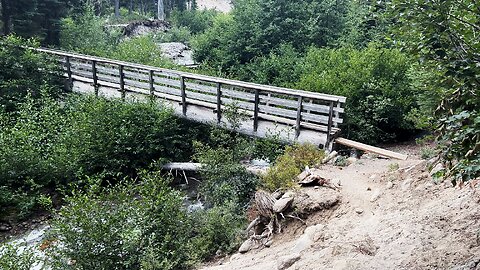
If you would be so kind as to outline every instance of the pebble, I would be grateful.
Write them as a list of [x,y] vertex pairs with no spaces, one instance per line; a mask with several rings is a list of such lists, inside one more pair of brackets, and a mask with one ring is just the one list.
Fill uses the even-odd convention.
[[380,195],[381,197],[381,193],[380,189],[375,189],[373,193],[371,199],[370,197],[370,202],[374,202],[379,199]]
[[359,208],[355,208],[355,212],[358,214],[361,214],[365,211],[363,209]]
[[388,183],[387,181],[386,188],[389,189],[393,188],[394,185],[392,181],[389,181]]

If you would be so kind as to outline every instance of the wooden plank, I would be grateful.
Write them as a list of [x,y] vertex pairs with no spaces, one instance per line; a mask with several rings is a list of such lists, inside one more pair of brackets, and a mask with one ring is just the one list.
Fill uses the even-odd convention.
[[119,72],[120,82],[119,80],[121,95],[121,97],[124,101],[125,99],[126,94],[125,91],[125,80],[124,71],[124,67],[123,65],[119,65]]
[[96,69],[96,61],[92,61],[92,67],[91,65],[92,72],[93,84],[95,91],[95,95],[98,96],[98,90],[99,86],[98,83],[98,79]]
[[260,100],[259,96],[259,92],[260,92],[257,88],[255,91],[254,112],[254,120],[253,118],[254,124],[254,128],[253,126],[254,132],[257,132],[258,128],[258,122],[259,104]]
[[180,85],[182,101],[182,111],[184,116],[186,116],[187,110],[186,96],[185,83],[185,78],[182,76],[180,80]]
[[331,140],[331,131],[333,123],[334,104],[334,103],[335,102],[330,102],[330,107],[328,119],[327,129],[327,133],[326,142],[324,146],[324,149],[327,149],[327,146],[329,149],[329,145]]
[[297,140],[299,135],[300,135],[301,122],[302,114],[302,107],[303,97],[301,96],[298,97],[297,112],[296,118],[295,133],[295,140]]
[[339,138],[335,139],[335,142],[340,144],[354,148],[361,150],[378,154],[382,156],[403,160],[405,160],[409,157],[406,155],[402,154],[391,151],[377,147],[376,147],[351,140],[350,140],[343,138]]
[[154,84],[154,79],[153,75],[154,71],[153,70],[149,70],[149,86],[150,94],[153,99],[154,95],[155,87]]
[[221,98],[222,94],[221,83],[218,83],[217,86],[217,102],[216,100],[217,109],[216,107],[217,113],[217,123],[220,124],[221,120],[221,112],[222,114],[221,107]]
[[68,79],[68,87],[69,91],[72,91],[73,87],[73,83],[72,74],[71,68],[70,57],[67,56],[65,62],[66,68]]

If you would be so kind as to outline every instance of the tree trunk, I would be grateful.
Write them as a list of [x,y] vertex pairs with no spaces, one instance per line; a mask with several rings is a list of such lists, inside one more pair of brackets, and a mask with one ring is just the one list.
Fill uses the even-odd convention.
[[117,19],[120,15],[120,0],[115,0],[115,16]]
[[158,0],[157,5],[157,19],[160,20],[164,20],[165,18],[164,5],[163,0]]
[[3,31],[4,36],[5,35],[9,35],[11,31],[10,28],[10,12],[9,7],[7,3],[7,0],[1,0],[2,12]]

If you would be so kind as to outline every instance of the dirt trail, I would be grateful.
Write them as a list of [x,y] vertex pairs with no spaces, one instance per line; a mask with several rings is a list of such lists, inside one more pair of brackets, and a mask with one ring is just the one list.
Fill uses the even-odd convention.
[[[342,203],[328,215],[317,214],[306,219],[307,225],[297,230],[289,230],[275,237],[272,247],[259,250],[252,250],[245,254],[237,254],[202,269],[220,270],[243,269],[277,269],[280,262],[293,258],[293,265],[284,269],[447,269],[468,265],[464,269],[480,269],[480,209],[477,196],[470,187],[454,188],[447,184],[435,184],[425,170],[425,161],[419,160],[396,161],[372,158],[363,158],[354,164],[343,168],[330,165],[322,167],[319,173],[336,183],[340,180]],[[302,238],[302,232],[313,225],[317,225],[315,240],[295,255]],[[396,162],[401,170],[396,170]]]

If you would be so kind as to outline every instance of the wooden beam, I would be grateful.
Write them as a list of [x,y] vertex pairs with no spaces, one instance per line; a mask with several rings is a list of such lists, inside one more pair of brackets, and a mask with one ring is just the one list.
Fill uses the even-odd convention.
[[372,146],[358,142],[339,137],[341,138],[339,138],[335,139],[335,142],[340,144],[354,148],[368,152],[370,152],[378,154],[382,156],[383,156],[396,159],[405,160],[409,157],[406,155],[391,151],[377,147]]

